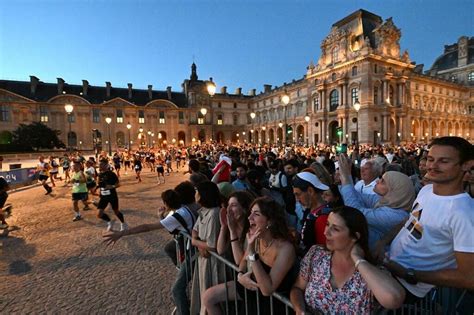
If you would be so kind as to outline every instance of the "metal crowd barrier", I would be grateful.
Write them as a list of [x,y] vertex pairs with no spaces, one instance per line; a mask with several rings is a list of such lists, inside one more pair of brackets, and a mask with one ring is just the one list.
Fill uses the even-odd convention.
[[[373,311],[373,315],[385,314],[389,315],[402,314],[412,315],[464,314],[474,314],[472,293],[467,290],[440,287],[442,288],[435,288],[426,295],[427,296],[414,304],[404,305],[399,309],[395,310],[388,310],[380,308]],[[192,278],[197,264],[197,259],[198,251],[191,246],[191,236],[186,233],[181,233],[180,236],[184,238],[185,247],[184,252],[184,258],[182,258],[177,239],[175,237],[176,245],[177,259],[178,263],[177,268],[180,269],[185,261],[189,264],[191,268],[186,268],[186,276],[188,284],[192,282]],[[255,294],[255,291],[250,291],[245,289],[245,295],[242,300],[238,301],[236,297],[232,300],[227,299],[221,306],[226,315],[236,314],[255,315],[254,313],[249,312],[249,306],[247,302],[247,298],[248,294]],[[238,266],[214,252],[210,252],[217,262],[225,266],[224,279],[224,283],[237,278]],[[284,304],[286,315],[294,314],[293,306],[288,298],[280,293],[274,292],[270,298],[270,314],[274,314],[274,298]],[[257,293],[257,311],[256,315],[267,315],[260,311],[258,295]],[[188,285],[188,297],[191,297],[190,290],[190,285]],[[236,292],[236,283],[233,288]],[[228,279],[230,273],[232,279]]]

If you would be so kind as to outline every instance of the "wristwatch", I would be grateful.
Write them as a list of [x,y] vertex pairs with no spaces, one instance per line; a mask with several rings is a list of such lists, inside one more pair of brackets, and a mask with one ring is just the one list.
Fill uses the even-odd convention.
[[413,284],[414,285],[418,283],[414,270],[412,268],[408,268],[406,272],[406,276],[405,279],[409,284]]
[[248,259],[250,262],[254,262],[258,260],[259,260],[259,254],[257,253],[255,253],[251,255],[248,255]]

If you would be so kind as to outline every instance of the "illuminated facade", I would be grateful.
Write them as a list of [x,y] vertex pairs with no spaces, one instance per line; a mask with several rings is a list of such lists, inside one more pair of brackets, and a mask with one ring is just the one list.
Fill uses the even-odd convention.
[[[175,92],[169,87],[163,91],[155,91],[151,85],[146,90],[133,88],[132,83],[126,88],[114,88],[109,81],[104,87],[92,86],[84,79],[82,85],[69,85],[59,77],[56,84],[42,82],[33,75],[28,82],[0,80],[0,141],[8,142],[9,133],[21,123],[40,121],[52,128],[60,130],[62,141],[80,149],[102,148],[110,137],[113,148],[130,146],[187,145],[212,140],[220,142],[287,143],[309,144],[342,142],[353,143],[402,143],[414,141],[427,142],[436,136],[457,135],[470,139],[474,131],[474,38],[460,37],[456,44],[449,45],[428,71],[423,72],[423,66],[412,63],[407,51],[401,52],[399,43],[401,32],[390,18],[384,21],[379,16],[360,9],[332,25],[330,32],[321,42],[321,51],[317,62],[310,64],[304,77],[276,88],[265,84],[263,91],[257,95],[255,89],[244,95],[239,87],[232,95],[224,86],[212,97],[206,87],[212,80],[199,80],[195,64],[192,65],[190,78],[184,81],[180,92]],[[65,104],[72,104],[74,109],[70,115],[66,113]],[[287,105],[282,100],[284,94],[290,97]],[[105,123],[105,118],[113,119],[109,125]],[[353,107],[360,104],[358,112]],[[339,136],[336,130],[343,130]]]

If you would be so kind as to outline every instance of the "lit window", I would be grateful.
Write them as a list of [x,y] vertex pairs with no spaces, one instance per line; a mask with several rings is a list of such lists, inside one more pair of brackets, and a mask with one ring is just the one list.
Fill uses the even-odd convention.
[[457,80],[457,76],[455,75],[451,75],[450,78],[451,83],[452,82],[456,82]]
[[49,120],[47,109],[47,107],[45,106],[40,106],[40,121],[43,122],[48,122]]
[[139,111],[139,116],[138,120],[139,124],[144,124],[145,122],[145,120],[144,111],[142,110]]
[[358,101],[358,88],[353,88],[352,87],[351,92],[352,106],[356,101],[357,99]]
[[165,113],[162,111],[160,111],[159,114],[159,123],[161,124],[165,124]]
[[469,83],[473,83],[474,81],[474,71],[473,71],[469,73],[468,76],[468,81]]
[[217,117],[217,123],[218,125],[222,125],[223,123],[223,115],[221,114],[220,113]]
[[117,123],[123,123],[123,110],[119,109],[117,109],[116,112],[116,117],[117,115],[116,119]]

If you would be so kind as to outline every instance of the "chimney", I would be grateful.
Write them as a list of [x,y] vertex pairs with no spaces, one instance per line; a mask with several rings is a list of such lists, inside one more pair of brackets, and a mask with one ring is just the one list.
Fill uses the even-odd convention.
[[227,94],[227,86],[225,86],[221,87],[221,91],[220,89],[221,93],[222,94]]
[[111,82],[106,82],[106,97],[109,98],[111,97]]
[[83,96],[87,96],[88,89],[89,85],[89,82],[86,80],[82,80],[82,87],[83,89],[82,94]]
[[36,93],[38,82],[39,84],[39,79],[35,76],[30,76],[30,90],[32,95],[34,95]]
[[127,84],[128,88],[128,98],[131,99],[132,99],[132,83],[129,83]]
[[256,89],[251,89],[249,92],[249,96],[256,96]]
[[57,78],[57,86],[58,94],[63,94],[64,85],[65,81],[61,78]]
[[150,101],[153,97],[152,92],[152,87],[153,87],[152,85],[148,85],[148,96]]
[[271,92],[272,86],[273,85],[265,84],[264,87],[264,93],[268,93]]
[[236,95],[241,95],[242,89],[241,87],[240,87],[236,89],[235,92]]
[[168,100],[170,100],[171,102],[172,96],[172,88],[171,86],[167,86],[166,91],[167,89],[167,94]]

